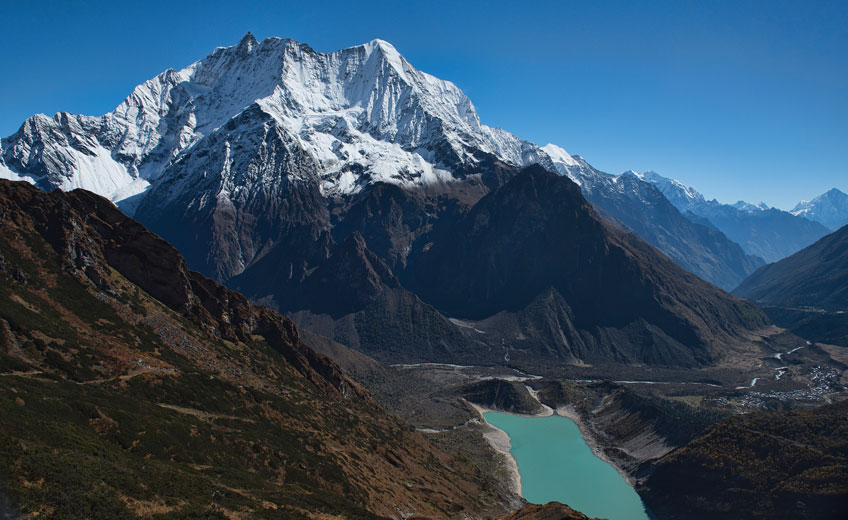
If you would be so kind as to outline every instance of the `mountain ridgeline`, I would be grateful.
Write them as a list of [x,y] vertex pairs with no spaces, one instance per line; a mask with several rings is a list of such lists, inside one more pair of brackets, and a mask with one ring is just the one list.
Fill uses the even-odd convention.
[[601,173],[586,165],[577,179],[584,188],[585,195],[603,215],[633,231],[639,236],[665,253],[683,268],[728,291],[764,262],[760,257],[746,253],[741,246],[729,239],[723,232],[708,224],[688,218],[679,211],[658,189],[634,175],[624,174],[617,177]]
[[820,309],[828,311],[848,311],[848,225],[783,260],[760,268],[735,289],[733,293],[767,305],[776,305],[790,307],[804,307]]
[[[636,177],[618,181],[552,144],[543,148],[481,122],[471,101],[454,85],[417,70],[388,43],[378,40],[328,54],[291,40],[270,38],[258,43],[249,33],[235,46],[215,49],[209,56],[179,71],[169,70],[137,87],[117,109],[103,116],[32,116],[17,133],[0,142],[0,175],[27,180],[45,189],[82,187],[100,193],[174,245],[194,269],[292,317],[304,327],[387,361],[501,360],[510,355],[532,359],[697,366],[717,360],[724,345],[737,344],[767,321],[759,311],[686,273],[644,242],[602,221],[580,192],[606,217],[631,230],[684,267],[723,288],[732,288],[760,264],[720,232],[686,219],[653,186]],[[514,214],[521,206],[533,211],[525,216]],[[475,321],[477,333],[461,320]]]
[[833,188],[825,193],[809,201],[802,201],[793,208],[792,213],[820,223],[834,231],[848,224],[848,195],[839,189]]
[[701,222],[720,231],[743,248],[746,253],[762,258],[767,262],[774,262],[788,256],[809,245],[828,233],[829,229],[817,221],[802,217],[798,211],[789,212],[769,207],[763,204],[753,205],[741,201],[734,205],[722,204],[715,200],[706,200],[702,194],[678,181],[664,177],[651,170],[642,174],[634,174],[640,178],[656,186],[679,211],[695,222]]
[[720,343],[737,341],[743,331],[763,326],[766,320],[752,305],[736,300],[684,270],[632,234],[601,220],[575,184],[540,167],[529,167],[477,203],[466,215],[454,222],[440,222],[412,254],[402,279],[406,285],[428,302],[452,316],[480,320],[499,314],[512,314],[525,344],[520,347],[541,352],[556,348],[560,358],[590,362],[611,361],[679,365],[707,364],[720,356]]
[[848,225],[789,257],[759,269],[734,290],[734,294],[755,301],[775,323],[807,339],[830,344],[848,346]]
[[[331,53],[317,53],[305,44],[273,37],[258,43],[249,33],[236,46],[219,48],[201,60],[179,71],[169,70],[137,87],[117,109],[99,118],[61,113],[52,118],[39,114],[28,119],[16,133],[0,141],[0,177],[28,181],[45,189],[81,187],[107,197],[177,246],[193,267],[223,283],[266,258],[278,244],[297,253],[277,250],[269,261],[289,266],[292,279],[302,275],[302,264],[327,253],[327,236],[338,216],[365,187],[381,183],[424,190],[429,197],[471,203],[506,180],[512,173],[492,165],[505,164],[514,168],[538,164],[575,180],[593,204],[703,279],[729,290],[760,265],[719,232],[691,223],[665,201],[658,205],[647,181],[633,181],[634,192],[615,187],[611,177],[554,145],[540,147],[500,129],[482,125],[472,103],[456,86],[417,70],[388,43],[380,40]],[[395,239],[392,258],[385,257],[363,229],[359,229],[374,251],[395,268],[394,261],[403,261],[411,236]]]

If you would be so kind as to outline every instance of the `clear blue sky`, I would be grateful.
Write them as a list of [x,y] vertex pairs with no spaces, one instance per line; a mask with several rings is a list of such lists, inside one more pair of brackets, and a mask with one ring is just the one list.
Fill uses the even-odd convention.
[[0,136],[11,135],[29,114],[63,111],[99,115],[113,109],[136,85],[168,68],[180,68],[208,54],[215,47],[235,44],[247,30],[260,39],[271,36],[292,37],[320,51],[331,51],[380,37],[392,43],[415,67],[457,84],[472,98],[484,123],[503,128],[542,145],[553,141],[607,172],[652,169],[685,182],[725,203],[742,199],[789,208],[834,186],[848,192],[848,1],[682,2],[615,1],[547,2],[372,2],[269,1],[259,2],[210,1],[80,2],[0,1],[0,71]]

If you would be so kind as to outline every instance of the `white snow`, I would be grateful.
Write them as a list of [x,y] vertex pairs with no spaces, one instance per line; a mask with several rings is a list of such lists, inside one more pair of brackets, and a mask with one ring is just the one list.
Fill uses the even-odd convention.
[[8,168],[8,167],[0,161],[0,179],[4,179],[14,181],[25,181],[35,185],[35,180],[33,177],[24,175],[22,176]]
[[549,143],[541,148],[555,163],[559,163],[571,166],[577,166],[579,163],[563,148],[551,143]]
[[737,209],[751,213],[762,211],[766,211],[772,208],[766,204],[762,201],[756,204],[752,204],[745,201],[740,200],[734,204],[730,205]]
[[110,152],[101,146],[97,146],[93,156],[73,150],[77,167],[72,176],[64,181],[60,188],[65,191],[80,188],[99,194],[115,202],[119,201],[142,192],[149,186],[149,182],[145,180],[136,178],[129,174],[126,167],[112,158]]
[[838,189],[834,188],[827,192],[809,201],[803,200],[797,204],[790,212],[797,216],[801,216],[811,220],[819,222],[832,230],[836,230],[848,223],[848,195]]
[[[456,164],[474,164],[473,150],[488,152],[517,167],[540,162],[579,182],[580,177],[569,171],[581,165],[563,149],[550,143],[542,149],[503,130],[483,125],[470,99],[455,85],[415,69],[390,43],[380,40],[330,53],[318,53],[293,40],[270,38],[258,43],[246,36],[238,46],[216,48],[210,55],[178,71],[168,70],[140,85],[113,111],[99,118],[58,113],[56,117],[34,116],[25,123],[25,132],[4,144],[8,165],[30,165],[35,163],[51,172],[48,178],[60,189],[85,188],[118,202],[145,191],[189,156],[210,158],[208,163],[195,163],[188,175],[198,176],[217,171],[226,181],[228,194],[233,195],[245,178],[265,182],[242,172],[223,172],[212,158],[220,157],[222,142],[233,143],[233,154],[239,154],[237,143],[245,131],[277,132],[294,143],[285,142],[287,149],[304,149],[318,167],[315,173],[322,193],[333,196],[355,193],[368,183],[382,181],[409,187],[454,181],[451,169]],[[250,158],[231,157],[231,164],[251,165]],[[0,175],[15,176],[12,167],[0,171]],[[266,116],[277,128],[262,120]]]
[[705,202],[703,195],[693,188],[677,180],[668,178],[650,170],[640,174],[634,172],[634,174],[644,181],[655,185],[677,208],[687,208],[692,205]]

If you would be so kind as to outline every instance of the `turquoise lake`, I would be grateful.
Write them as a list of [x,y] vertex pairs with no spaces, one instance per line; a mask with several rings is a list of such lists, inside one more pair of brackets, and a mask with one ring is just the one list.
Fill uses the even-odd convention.
[[649,520],[642,501],[636,492],[612,466],[595,456],[583,439],[577,426],[571,419],[555,415],[547,417],[524,417],[501,413],[489,412],[484,414],[486,421],[509,434],[512,447],[510,451],[517,463],[522,482],[522,496],[531,503],[543,504],[552,501],[559,501],[592,517],[607,518],[611,520]]

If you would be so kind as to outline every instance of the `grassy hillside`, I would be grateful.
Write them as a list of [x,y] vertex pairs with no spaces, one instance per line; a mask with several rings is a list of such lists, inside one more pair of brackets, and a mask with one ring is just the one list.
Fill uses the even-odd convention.
[[713,427],[690,443],[664,458],[657,466],[640,491],[647,504],[662,518],[706,519],[727,516],[740,519],[777,518],[843,519],[848,513],[848,401],[808,411],[764,413],[735,416]]
[[385,412],[359,385],[342,374],[336,365],[304,345],[294,324],[274,312],[249,304],[246,299],[187,269],[177,251],[114,208],[108,201],[84,192],[45,194],[26,184],[1,181],[0,186],[0,485],[14,510],[23,515],[56,518],[245,518],[328,518],[333,515],[355,518],[417,514],[443,518],[503,512],[498,496],[473,467],[440,451],[410,428]]

